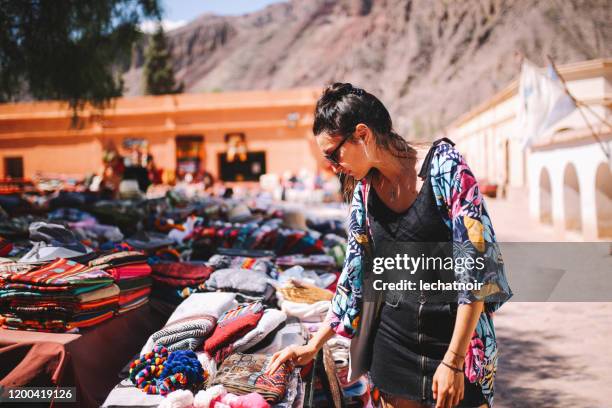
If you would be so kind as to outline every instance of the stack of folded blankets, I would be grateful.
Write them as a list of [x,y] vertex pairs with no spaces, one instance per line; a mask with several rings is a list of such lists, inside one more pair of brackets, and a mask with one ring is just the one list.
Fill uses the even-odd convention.
[[203,291],[206,287],[205,283],[215,269],[203,262],[159,262],[152,265],[152,278],[154,283],[153,292],[153,296],[171,304],[177,305],[187,297],[194,293]]
[[136,251],[119,251],[101,256],[89,262],[89,266],[103,269],[112,276],[120,290],[119,297],[119,313],[124,313],[142,306],[148,302],[151,289],[151,268],[147,263],[147,258],[142,252]]
[[[220,356],[220,360],[224,360],[229,355],[236,352],[244,352],[262,343],[268,343],[273,340],[269,335],[276,333],[278,328],[285,323],[287,316],[285,313],[277,309],[271,308],[265,310],[257,324],[254,328],[219,350],[217,354]],[[267,338],[269,342],[265,341]]]
[[113,282],[112,276],[99,268],[86,266],[71,260],[61,258],[41,266],[35,266],[28,270],[4,276],[0,290],[0,309],[2,313],[2,328],[55,332],[64,332],[76,328],[92,326],[112,317],[117,309],[119,297],[119,289]]
[[206,339],[204,346],[204,351],[218,362],[221,362],[227,355],[228,350],[227,347],[232,345],[236,341],[251,331],[256,328],[263,314],[263,306],[261,302],[255,302],[251,303],[241,304],[234,308],[222,314],[219,318],[214,331],[210,337]]
[[275,294],[275,289],[270,283],[272,280],[263,272],[255,270],[234,268],[227,268],[217,270],[211,274],[209,279],[205,282],[207,291],[222,291],[239,293],[242,298],[246,301],[255,301],[259,300],[265,303],[271,302]]
[[196,293],[181,303],[172,314],[162,329],[151,335],[140,353],[145,354],[153,350],[154,346],[165,346],[169,351],[180,350],[201,350],[204,340],[210,336],[214,330],[218,319],[223,313],[237,306],[234,293]]

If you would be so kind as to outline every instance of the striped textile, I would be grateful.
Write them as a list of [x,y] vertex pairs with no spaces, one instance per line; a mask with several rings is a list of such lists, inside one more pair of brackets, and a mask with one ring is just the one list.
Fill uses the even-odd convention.
[[121,305],[118,311],[119,314],[122,314],[138,308],[148,303],[149,302],[149,298],[148,297],[144,297],[136,300],[130,303],[125,304]]
[[112,283],[112,277],[108,274],[100,269],[92,268],[68,259],[61,258],[46,265],[33,269],[22,274],[17,274],[9,276],[6,280],[9,282],[27,284],[33,284],[39,286],[60,286],[83,285],[90,285],[96,283]]
[[216,318],[210,315],[202,315],[179,320],[168,325],[157,332],[151,335],[151,339],[155,345],[161,345],[165,346],[170,350],[189,349],[194,350],[202,344],[205,338],[209,336],[214,330],[216,323]]

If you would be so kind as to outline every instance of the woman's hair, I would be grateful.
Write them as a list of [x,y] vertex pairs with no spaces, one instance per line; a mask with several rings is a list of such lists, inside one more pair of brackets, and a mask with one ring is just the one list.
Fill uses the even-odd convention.
[[[331,135],[340,137],[354,134],[357,124],[362,123],[368,126],[374,134],[376,145],[391,152],[399,157],[404,157],[414,150],[410,144],[393,130],[391,117],[387,109],[377,97],[360,88],[354,87],[349,83],[334,83],[326,88],[316,104],[313,131],[315,136],[325,132]],[[350,203],[357,182],[353,177],[341,174],[340,178],[342,185],[344,199]]]

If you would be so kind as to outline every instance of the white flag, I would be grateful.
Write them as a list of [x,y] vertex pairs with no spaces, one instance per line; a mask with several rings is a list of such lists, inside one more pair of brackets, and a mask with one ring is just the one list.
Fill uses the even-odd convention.
[[517,137],[522,141],[522,148],[525,149],[547,129],[574,110],[576,106],[573,100],[565,91],[561,82],[552,66],[549,66],[546,73],[538,67],[524,59],[519,80],[519,106],[516,124]]

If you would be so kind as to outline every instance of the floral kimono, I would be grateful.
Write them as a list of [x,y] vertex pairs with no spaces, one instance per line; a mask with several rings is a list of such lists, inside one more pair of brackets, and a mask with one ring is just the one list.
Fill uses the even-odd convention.
[[[483,284],[480,290],[459,292],[458,304],[466,304],[476,300],[483,300],[486,306],[480,317],[468,348],[465,360],[465,375],[470,382],[479,384],[490,407],[493,407],[494,379],[497,363],[497,349],[493,318],[494,312],[512,296],[505,274],[503,260],[497,244],[490,218],[476,179],[461,155],[447,138],[447,143],[441,143],[429,153],[433,154],[429,174],[437,206],[444,221],[452,233],[453,256],[481,254],[487,261],[487,268],[483,271],[466,268],[460,273],[455,270],[455,279],[459,282],[478,282]],[[363,300],[364,265],[370,253],[370,239],[371,235],[366,212],[367,195],[370,187],[368,180],[364,179],[356,185],[350,209],[348,246],[344,264],[328,316],[330,324],[336,333],[351,338],[355,335],[360,323]]]

